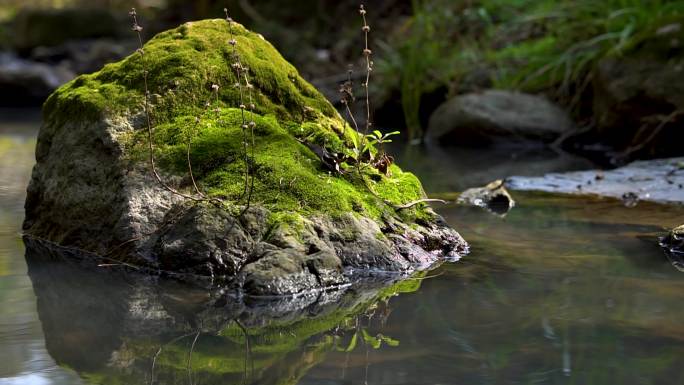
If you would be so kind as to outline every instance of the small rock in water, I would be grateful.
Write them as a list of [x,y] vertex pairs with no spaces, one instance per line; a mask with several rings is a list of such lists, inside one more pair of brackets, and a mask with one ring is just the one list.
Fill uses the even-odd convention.
[[684,254],[684,224],[671,230],[668,235],[660,239],[660,245],[667,248],[670,252],[678,252]]
[[659,244],[664,250],[666,255],[674,267],[680,271],[684,272],[684,224],[671,230],[668,235],[659,239]]
[[503,216],[515,206],[515,202],[505,187],[504,180],[496,180],[483,187],[466,189],[458,198],[457,203],[472,205],[484,208],[495,214]]
[[632,192],[627,192],[622,195],[622,200],[625,207],[631,208],[637,206],[637,205],[639,201],[639,197],[636,193]]
[[506,187],[513,190],[542,191],[557,193],[584,194],[591,194],[603,197],[612,197],[633,203],[635,197],[640,201],[646,201],[650,202],[684,204],[684,173],[672,166],[684,162],[684,158],[672,158],[643,161],[637,161],[616,169],[607,171],[601,170],[577,171],[561,173],[550,173],[543,176],[534,177],[514,176],[506,179]]

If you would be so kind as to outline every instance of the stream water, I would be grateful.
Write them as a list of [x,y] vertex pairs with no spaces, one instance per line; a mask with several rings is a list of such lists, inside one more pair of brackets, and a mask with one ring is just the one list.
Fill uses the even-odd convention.
[[[20,235],[25,187],[30,175],[39,116],[35,111],[0,111],[0,358],[0,384],[362,384],[684,384],[684,308],[681,304],[684,276],[672,266],[655,242],[664,229],[684,222],[684,208],[642,203],[631,209],[614,200],[514,192],[518,204],[505,218],[497,217],[477,208],[450,206],[437,209],[471,244],[472,253],[457,263],[447,263],[407,281],[382,285],[370,281],[343,292],[272,303],[241,302],[174,282],[159,282],[127,274],[103,273],[34,249],[26,253]],[[512,151],[489,153],[464,150],[413,150],[398,153],[398,159],[424,179],[428,191],[440,192],[471,187],[508,174],[535,173],[581,167],[583,162],[540,151],[511,156]]]

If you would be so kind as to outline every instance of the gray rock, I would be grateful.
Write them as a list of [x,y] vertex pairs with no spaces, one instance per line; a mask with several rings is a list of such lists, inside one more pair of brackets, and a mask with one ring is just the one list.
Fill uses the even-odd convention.
[[315,290],[322,288],[331,288],[348,282],[343,274],[342,263],[332,250],[323,250],[306,256],[294,249],[277,249],[279,250],[268,251],[255,262],[247,265],[241,273],[241,277],[244,281],[245,290],[253,295],[283,295]]
[[550,142],[567,132],[573,130],[574,124],[566,112],[543,97],[516,92],[497,90],[488,90],[483,92],[460,95],[442,104],[431,116],[427,132],[428,137],[444,142],[463,144],[487,144],[499,138],[510,140],[530,140]]
[[126,41],[117,41],[110,39],[85,39],[83,40],[71,40],[59,45],[50,47],[42,46],[37,47],[32,50],[29,56],[31,60],[55,66],[65,67],[77,74],[90,73],[98,70],[108,63],[119,60],[131,52],[135,50],[136,42],[128,40]]
[[62,66],[51,66],[33,61],[22,59],[12,54],[0,52],[0,105],[9,106],[40,105],[49,94],[62,84],[72,79],[76,75],[69,69]]
[[639,201],[684,204],[684,158],[672,158],[647,161],[637,161],[623,167],[609,171],[600,171],[594,170],[563,173],[553,173],[538,177],[512,177],[507,179],[506,187],[516,190],[534,190],[558,193],[581,194],[590,194],[607,197],[611,197],[623,200],[626,206],[632,206]]
[[[238,221],[235,217],[221,208],[210,205],[178,205],[169,211],[165,225],[159,230],[154,251],[159,257],[160,267],[165,270],[180,272],[186,271],[212,277],[229,275],[234,276],[247,260],[249,255],[247,251],[253,249],[255,241],[245,228]],[[265,226],[265,223],[252,220],[255,226]],[[253,215],[245,218],[255,218]]]
[[504,215],[515,206],[515,202],[506,188],[503,180],[496,180],[483,187],[473,188],[468,189],[462,192],[458,198],[457,203],[476,206],[484,208],[493,213],[499,215]]

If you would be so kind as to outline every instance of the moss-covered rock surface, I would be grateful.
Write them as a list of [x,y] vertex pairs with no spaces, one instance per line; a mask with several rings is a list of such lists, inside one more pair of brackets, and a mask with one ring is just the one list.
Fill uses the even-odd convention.
[[[428,266],[444,256],[455,256],[467,250],[464,240],[423,203],[406,208],[398,207],[425,197],[418,178],[393,164],[386,174],[369,165],[356,166],[351,158],[364,141],[317,90],[304,80],[261,35],[248,31],[239,24],[217,19],[188,23],[153,37],[142,50],[93,74],[81,76],[57,90],[44,104],[44,123],[40,132],[36,153],[37,162],[27,196],[25,230],[27,234],[63,246],[74,247],[141,268],[186,273],[233,282],[256,295],[290,294],[348,283],[350,272],[375,270],[407,272]],[[151,117],[153,153],[160,182],[151,168],[146,110]],[[325,156],[333,156],[343,172],[332,169]],[[145,108],[145,84],[147,83],[149,107]],[[189,171],[188,157],[192,167],[196,189]],[[247,70],[235,71],[236,62]]]

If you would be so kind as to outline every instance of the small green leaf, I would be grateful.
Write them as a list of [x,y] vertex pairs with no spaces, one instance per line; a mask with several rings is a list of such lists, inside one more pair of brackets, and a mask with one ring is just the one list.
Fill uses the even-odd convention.
[[369,345],[374,349],[379,349],[381,345],[381,341],[379,338],[372,336],[364,329],[363,328],[362,333],[364,342]]
[[385,336],[381,334],[379,336],[382,341],[388,346],[393,347],[399,346],[400,342],[401,341],[392,338],[388,336]]
[[354,350],[356,346],[358,333],[354,333],[349,345],[345,350],[345,352],[350,352]]

